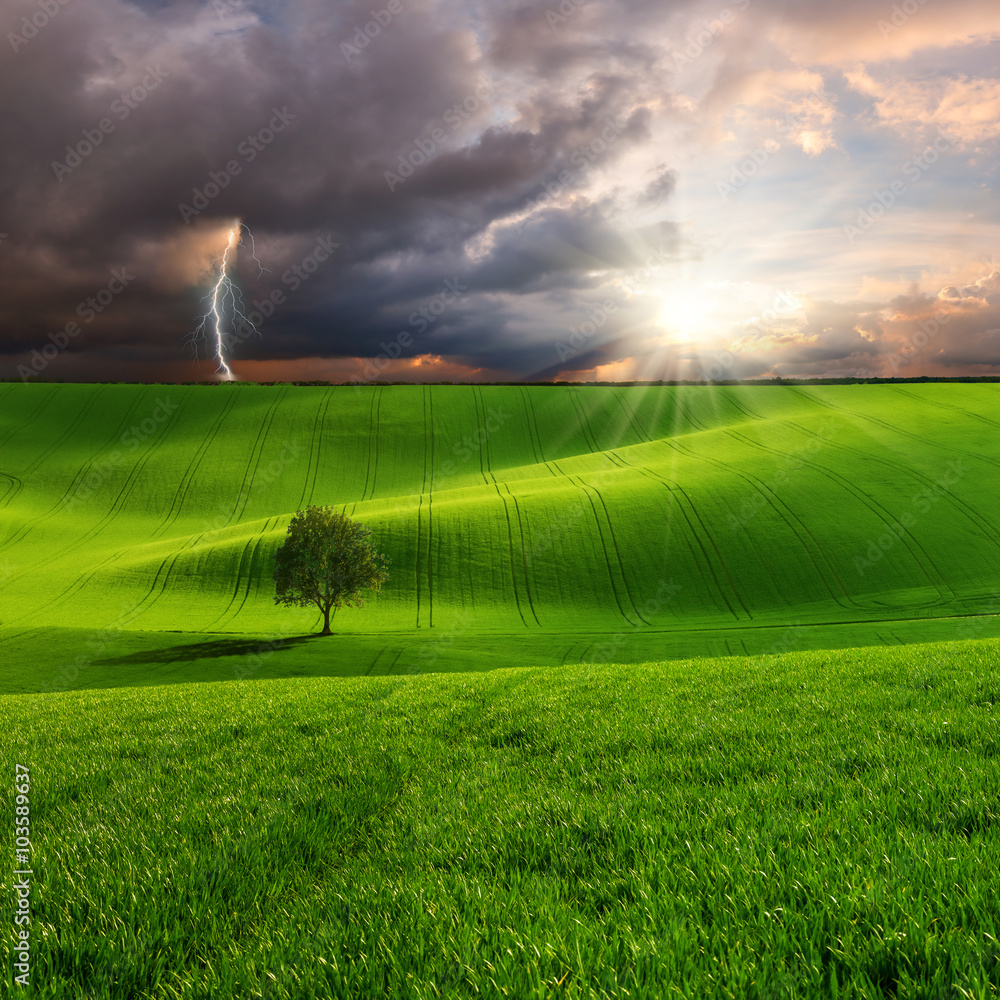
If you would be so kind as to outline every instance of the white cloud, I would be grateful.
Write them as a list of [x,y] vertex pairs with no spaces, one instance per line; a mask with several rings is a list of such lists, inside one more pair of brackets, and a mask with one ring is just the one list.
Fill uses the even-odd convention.
[[873,99],[875,119],[903,135],[939,129],[967,144],[973,144],[1000,137],[1000,79],[956,77],[937,77],[926,80],[907,80],[896,76],[877,81],[862,67],[844,74],[853,90]]

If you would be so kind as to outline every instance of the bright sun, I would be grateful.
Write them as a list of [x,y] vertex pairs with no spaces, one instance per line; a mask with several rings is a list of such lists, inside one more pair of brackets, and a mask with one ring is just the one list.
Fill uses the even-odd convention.
[[705,286],[684,286],[675,285],[656,293],[660,305],[654,320],[656,326],[661,327],[668,336],[670,341],[676,343],[687,343],[702,338],[707,331],[707,319],[716,306],[718,301]]

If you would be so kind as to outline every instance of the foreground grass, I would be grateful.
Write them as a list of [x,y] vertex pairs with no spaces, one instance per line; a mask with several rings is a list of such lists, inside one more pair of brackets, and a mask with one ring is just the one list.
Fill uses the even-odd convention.
[[998,996],[1000,961],[997,699],[1000,695],[1000,641],[974,642],[624,666],[574,667],[401,677],[270,680],[0,697],[0,726],[24,734],[19,748],[3,748],[7,774],[19,763],[31,766],[33,987],[21,996],[102,998],[497,997],[981,998]]

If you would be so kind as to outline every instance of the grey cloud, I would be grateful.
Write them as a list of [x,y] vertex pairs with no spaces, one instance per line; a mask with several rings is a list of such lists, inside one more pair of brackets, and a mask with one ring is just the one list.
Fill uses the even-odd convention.
[[[484,59],[453,9],[426,4],[402,12],[357,53],[346,57],[342,49],[371,18],[369,4],[357,2],[332,9],[316,0],[268,12],[245,3],[223,18],[207,3],[128,4],[112,0],[75,0],[23,50],[0,64],[0,97],[12,140],[0,155],[0,193],[5,231],[0,354],[13,361],[79,316],[76,309],[104,286],[113,267],[135,267],[135,281],[81,331],[66,353],[108,358],[109,376],[123,351],[154,364],[184,360],[178,346],[195,323],[205,288],[165,289],[157,257],[186,225],[179,206],[208,200],[192,226],[243,218],[252,226],[270,275],[259,276],[245,260],[239,265],[248,301],[281,286],[281,275],[307,253],[318,235],[333,232],[341,249],[265,323],[266,337],[240,345],[244,357],[349,356],[370,352],[449,276],[458,276],[476,290],[436,323],[436,339],[455,356],[530,367],[538,363],[534,347],[503,349],[511,316],[524,314],[518,293],[588,287],[584,273],[598,265],[626,266],[629,252],[595,205],[567,213],[545,211],[546,187],[571,170],[567,191],[649,136],[649,111],[636,103],[637,75],[650,52],[624,50],[583,88],[518,86],[494,99],[515,110],[512,121],[497,121],[492,103],[484,102],[406,182],[390,192],[384,174],[484,79],[504,80],[502,60]],[[111,108],[152,70],[159,80],[122,118]],[[581,168],[571,157],[598,140],[613,119],[618,124],[613,143]],[[499,233],[494,247],[473,264],[465,250],[492,227]],[[540,216],[520,232],[502,224],[528,208]],[[493,11],[492,34],[503,35],[503,15]],[[505,304],[487,299],[485,293],[511,296]],[[113,126],[88,147],[108,118]]]

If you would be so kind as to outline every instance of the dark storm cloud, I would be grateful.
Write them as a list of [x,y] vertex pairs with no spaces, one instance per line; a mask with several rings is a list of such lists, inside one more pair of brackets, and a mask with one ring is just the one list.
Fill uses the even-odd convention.
[[[239,273],[251,302],[278,290],[286,299],[265,325],[266,339],[249,339],[238,348],[244,357],[368,356],[450,277],[471,289],[434,327],[448,354],[530,368],[538,361],[531,344],[502,348],[516,303],[498,304],[496,294],[587,286],[585,272],[598,266],[627,266],[631,255],[597,212],[583,200],[571,213],[554,209],[521,230],[502,225],[528,208],[543,207],[554,185],[571,192],[631,146],[648,141],[649,112],[637,104],[633,75],[648,65],[649,52],[628,46],[580,88],[524,89],[520,77],[527,52],[506,52],[504,18],[487,27],[504,58],[486,58],[472,30],[446,7],[396,0],[373,24],[371,3],[284,5],[265,17],[238,0],[132,5],[112,0],[74,0],[0,63],[0,99],[11,140],[0,154],[0,196],[6,240],[0,290],[5,304],[0,349],[13,362],[75,321],[69,349],[174,363],[184,336],[194,325],[211,258],[224,247],[226,225],[239,216],[254,229],[264,274],[242,254]],[[340,245],[319,268],[298,282],[290,274],[326,233]],[[465,248],[498,224],[491,249],[471,263]],[[558,44],[578,54],[566,64],[588,62],[587,45],[566,33]],[[28,1],[6,13],[11,31],[39,9]],[[128,279],[104,305],[115,271]],[[538,52],[556,44],[539,36]]]

